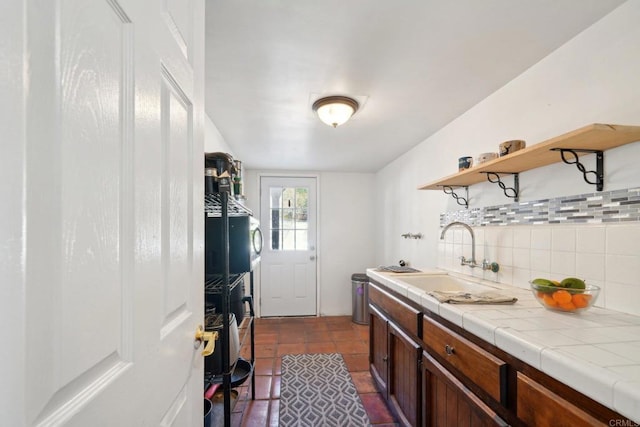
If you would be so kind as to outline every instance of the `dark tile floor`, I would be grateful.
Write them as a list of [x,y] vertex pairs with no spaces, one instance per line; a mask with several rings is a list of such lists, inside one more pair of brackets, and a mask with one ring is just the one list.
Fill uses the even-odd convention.
[[[286,354],[319,353],[337,352],[342,354],[372,425],[378,427],[395,426],[395,420],[377,391],[369,372],[368,355],[368,326],[353,323],[350,316],[330,317],[256,319],[255,351],[256,357],[255,376],[256,374],[255,400],[248,399],[248,382],[239,389],[241,398],[232,415],[232,425],[239,427],[247,427],[278,426],[281,368],[281,356]],[[243,348],[242,358],[250,358],[249,348],[246,344]]]

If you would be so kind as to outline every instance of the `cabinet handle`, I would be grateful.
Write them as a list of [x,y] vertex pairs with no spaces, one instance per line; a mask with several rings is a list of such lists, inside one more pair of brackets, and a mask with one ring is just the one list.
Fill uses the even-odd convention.
[[383,362],[387,362],[388,361],[388,357],[386,354],[382,359]]
[[455,352],[453,347],[449,345],[445,345],[445,353],[450,356],[451,355],[455,354],[453,353]]

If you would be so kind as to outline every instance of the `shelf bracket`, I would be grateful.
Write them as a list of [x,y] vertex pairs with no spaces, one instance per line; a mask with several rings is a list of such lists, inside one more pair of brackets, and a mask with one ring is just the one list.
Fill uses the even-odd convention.
[[[513,198],[515,202],[519,202],[519,173],[503,172],[481,172],[487,174],[487,180],[492,183],[497,183],[499,187],[503,190],[504,195],[509,198]],[[514,183],[513,187],[507,187],[502,181],[500,175],[513,175],[514,179]]]
[[[602,150],[579,149],[552,148],[551,151],[560,151],[562,161],[566,164],[575,164],[578,169],[583,175],[583,179],[589,184],[596,185],[597,191],[603,191],[604,181],[604,154]],[[596,154],[596,171],[587,171],[584,166],[579,160],[579,157],[577,153],[592,153]],[[573,159],[565,157],[568,152],[573,156]]]
[[455,200],[459,205],[464,206],[467,210],[468,208],[468,186],[464,186],[460,188],[464,188],[465,192],[465,197],[462,197],[455,193],[454,188],[451,186],[445,186],[447,185],[443,186],[442,187],[445,194],[450,194]]

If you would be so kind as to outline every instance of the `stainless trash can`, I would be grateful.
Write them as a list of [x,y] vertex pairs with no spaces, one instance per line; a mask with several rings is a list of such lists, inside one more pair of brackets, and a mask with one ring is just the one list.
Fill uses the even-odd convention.
[[368,279],[366,274],[356,273],[351,276],[352,284],[352,322],[360,324],[369,324],[368,295]]

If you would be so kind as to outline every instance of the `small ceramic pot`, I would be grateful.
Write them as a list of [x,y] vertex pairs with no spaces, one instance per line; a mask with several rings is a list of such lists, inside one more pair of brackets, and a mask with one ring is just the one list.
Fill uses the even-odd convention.
[[522,149],[526,147],[526,142],[523,140],[512,140],[503,142],[499,146],[499,152],[501,157]]
[[470,156],[466,156],[464,157],[460,157],[458,160],[458,165],[459,171],[461,171],[470,168],[473,164],[473,158]]
[[481,164],[491,160],[498,158],[498,153],[482,153],[478,156],[477,160],[477,164]]

